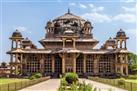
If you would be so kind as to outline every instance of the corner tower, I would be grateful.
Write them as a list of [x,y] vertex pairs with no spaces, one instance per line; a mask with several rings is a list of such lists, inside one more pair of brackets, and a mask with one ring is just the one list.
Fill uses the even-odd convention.
[[116,47],[122,49],[127,49],[126,42],[127,38],[128,39],[130,38],[126,36],[125,32],[121,29],[117,32],[116,38],[115,36],[116,42]]

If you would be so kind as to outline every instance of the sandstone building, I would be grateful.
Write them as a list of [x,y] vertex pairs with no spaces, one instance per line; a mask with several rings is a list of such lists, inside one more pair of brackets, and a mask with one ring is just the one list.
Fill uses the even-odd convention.
[[63,74],[67,72],[75,72],[79,75],[81,76],[86,74],[87,75],[99,76],[106,75],[112,76],[113,75],[120,74],[124,76],[128,75],[128,51],[126,45],[126,41],[128,38],[125,33],[122,29],[119,30],[114,38],[110,38],[100,47],[102,48],[97,49],[93,48],[100,42],[95,39],[94,38],[92,33],[93,27],[91,23],[91,22],[85,20],[80,17],[73,14],[68,10],[68,12],[61,16],[51,21],[48,21],[45,28],[46,32],[44,39],[40,40],[39,43],[44,47],[40,49],[35,46],[32,42],[32,41],[27,38],[23,38],[22,33],[17,30],[14,32],[10,38],[11,42],[11,50],[7,52],[10,56],[11,74],[22,75],[28,75],[33,73],[40,72],[44,75],[49,75],[54,76],[58,74]]

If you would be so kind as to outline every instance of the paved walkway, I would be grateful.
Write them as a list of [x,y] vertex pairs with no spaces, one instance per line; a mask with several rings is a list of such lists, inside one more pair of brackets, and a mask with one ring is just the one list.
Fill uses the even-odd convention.
[[[19,91],[57,91],[57,90],[59,87],[60,83],[60,79],[50,79],[50,80],[42,82],[38,84],[25,88]],[[109,91],[107,90],[111,88],[112,90],[113,91],[128,91],[126,90],[125,90],[111,86],[112,85],[108,85],[101,83],[97,82],[86,79],[80,79],[80,82],[83,82],[84,81],[88,84],[94,85],[92,86],[97,88],[97,91]]]
[[57,91],[59,87],[60,83],[60,79],[52,79],[45,81],[32,86],[25,88],[19,91]]
[[110,85],[108,85],[101,83],[90,80],[86,79],[80,79],[80,83],[81,82],[85,81],[85,83],[93,85],[93,87],[96,87],[97,89],[97,91],[109,91],[110,88],[111,90],[112,91],[128,91],[120,88],[117,88]]

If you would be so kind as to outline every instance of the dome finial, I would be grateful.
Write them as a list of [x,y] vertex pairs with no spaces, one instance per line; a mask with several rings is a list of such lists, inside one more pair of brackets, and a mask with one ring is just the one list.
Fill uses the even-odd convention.
[[68,14],[70,14],[70,9],[68,7]]

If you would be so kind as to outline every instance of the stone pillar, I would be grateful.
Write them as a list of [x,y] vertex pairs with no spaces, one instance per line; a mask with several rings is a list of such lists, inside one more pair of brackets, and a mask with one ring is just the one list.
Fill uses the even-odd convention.
[[62,57],[62,73],[65,73],[65,54],[63,52]]
[[15,75],[18,75],[18,65],[17,64],[13,67],[15,67]]
[[18,54],[15,54],[15,62],[18,62]]
[[13,43],[14,43],[12,39],[11,48],[13,48]]
[[76,73],[76,53],[74,53],[73,56],[73,72]]
[[18,40],[16,40],[16,48],[18,48]]
[[23,62],[24,66],[23,64],[24,68],[23,66],[24,70],[23,68],[23,74],[26,74],[27,72],[27,57],[29,57],[25,55],[25,59],[24,57]]
[[54,55],[52,55],[52,73],[56,72],[55,71],[55,62]]
[[124,41],[125,47],[125,49],[127,49],[126,44],[126,40]]
[[122,76],[123,74],[123,68],[122,64],[120,68],[121,74]]
[[93,71],[95,75],[97,75],[99,71],[98,61],[99,59],[98,55],[95,54],[94,56],[94,60],[93,65],[94,63]]
[[76,48],[75,38],[74,40],[73,38],[73,48]]
[[128,64],[126,67],[126,74],[128,77]]
[[118,48],[118,40],[116,40],[116,48]]
[[40,71],[43,75],[44,71],[44,59],[42,57],[40,60]]
[[22,62],[23,54],[21,54],[20,57],[20,62],[21,64],[20,69],[22,75],[22,69],[23,71],[22,66],[23,65]]
[[63,48],[65,48],[65,39],[63,39]]
[[86,54],[84,54],[83,65],[83,73],[86,73]]
[[122,40],[120,40],[120,48],[122,48]]

